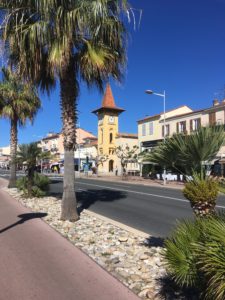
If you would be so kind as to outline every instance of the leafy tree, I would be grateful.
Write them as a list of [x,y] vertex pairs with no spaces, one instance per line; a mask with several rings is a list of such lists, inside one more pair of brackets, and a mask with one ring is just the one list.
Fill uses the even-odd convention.
[[131,162],[137,162],[138,154],[138,146],[134,145],[136,146],[131,147],[127,145],[122,145],[124,146],[118,146],[115,151],[115,152],[117,156],[120,160],[120,162],[122,170],[122,175],[125,175],[126,173],[125,169],[126,169],[128,163]]
[[53,0],[25,0],[15,1],[1,0],[1,7],[7,10],[3,25],[2,36],[10,48],[10,62],[18,67],[19,71],[35,82],[44,90],[50,91],[58,78],[60,83],[61,106],[63,127],[64,145],[64,183],[62,204],[61,219],[75,221],[79,218],[77,209],[74,185],[75,178],[74,169],[74,151],[76,142],[75,125],[77,121],[76,109],[79,92],[79,79],[83,80],[89,87],[96,86],[102,90],[104,82],[108,81],[110,74],[117,80],[121,80],[123,68],[126,60],[126,31],[121,18],[123,10],[127,12],[126,0],[61,0],[57,1]]
[[2,68],[2,80],[0,83],[0,97],[2,104],[0,107],[0,114],[1,116],[9,119],[11,123],[10,136],[10,154],[11,158],[10,173],[9,188],[16,187],[16,156],[18,137],[18,126],[24,126],[28,118],[33,123],[34,118],[38,111],[41,106],[41,103],[36,89],[33,85],[28,82],[24,82],[21,78],[17,73],[13,73],[10,69]]
[[23,144],[19,145],[19,149],[17,153],[17,157],[16,161],[20,163],[26,163],[27,171],[27,175],[28,183],[27,181],[28,196],[32,196],[32,188],[34,185],[34,179],[35,171],[37,160],[41,153],[41,148],[38,147],[37,143],[34,142],[34,143],[27,144]]
[[108,155],[97,155],[95,159],[95,162],[96,168],[92,168],[94,173],[97,174],[98,170],[98,167],[108,160]]

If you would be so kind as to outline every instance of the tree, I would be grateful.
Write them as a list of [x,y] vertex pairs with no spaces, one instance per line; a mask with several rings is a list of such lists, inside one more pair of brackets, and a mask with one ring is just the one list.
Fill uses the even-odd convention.
[[133,147],[127,146],[129,145],[125,145],[123,146],[118,146],[115,151],[115,152],[117,156],[120,160],[122,171],[122,175],[124,175],[126,174],[126,170],[125,172],[128,163],[133,162],[137,162],[138,154],[138,146],[134,145]]
[[3,104],[0,108],[0,114],[1,116],[9,119],[11,123],[10,136],[10,153],[11,159],[10,172],[9,187],[11,188],[16,187],[16,156],[18,137],[18,126],[24,126],[28,118],[32,122],[40,107],[41,107],[41,103],[36,89],[33,85],[28,82],[24,82],[21,78],[17,73],[13,73],[10,69],[3,68],[2,71],[3,78],[0,84],[0,99]]
[[104,82],[112,75],[116,80],[120,80],[125,62],[126,37],[124,24],[121,20],[121,14],[126,8],[126,0],[74,0],[62,1],[28,0],[13,1],[1,0],[2,8],[7,9],[2,31],[4,40],[9,41],[11,63],[18,66],[20,73],[32,79],[44,90],[49,91],[58,78],[60,83],[61,107],[63,127],[64,145],[64,180],[61,219],[75,221],[79,218],[77,209],[74,185],[75,178],[74,169],[74,151],[76,142],[75,125],[77,121],[76,109],[79,92],[79,78],[87,83],[88,87],[95,86],[102,90]]
[[170,138],[168,138],[158,146],[151,152],[143,153],[142,156],[143,160],[158,164],[160,166],[174,169],[181,173],[183,173],[186,175],[192,175],[194,172],[200,174],[204,175],[204,165],[211,162],[216,156],[220,148],[225,142],[225,135],[223,126],[214,126],[210,127],[202,127],[195,132],[189,135],[179,134],[175,134]]
[[97,155],[95,159],[95,161],[96,169],[94,173],[97,174],[98,168],[98,167],[108,160],[108,155],[103,155],[99,154],[101,155]]
[[28,184],[27,188],[28,190],[28,196],[32,196],[32,188],[34,184],[34,177],[37,160],[41,153],[41,148],[38,147],[37,143],[33,142],[35,143],[25,144],[21,144],[17,153],[17,157],[16,161],[20,163],[25,163],[27,168],[27,172]]

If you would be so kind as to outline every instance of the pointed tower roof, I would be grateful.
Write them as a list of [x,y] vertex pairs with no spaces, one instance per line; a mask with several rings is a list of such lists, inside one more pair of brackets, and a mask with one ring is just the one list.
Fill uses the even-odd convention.
[[114,98],[112,92],[110,84],[108,83],[106,87],[106,88],[102,101],[102,106],[99,108],[93,111],[92,112],[96,114],[107,110],[112,111],[117,111],[115,112],[120,113],[124,111],[126,111],[125,110],[116,106]]

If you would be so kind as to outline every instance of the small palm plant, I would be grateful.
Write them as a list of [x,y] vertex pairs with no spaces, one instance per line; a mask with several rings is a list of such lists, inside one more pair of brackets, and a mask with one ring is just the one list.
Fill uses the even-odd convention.
[[213,178],[208,177],[202,178],[204,177],[197,175],[199,174],[193,174],[193,176],[192,180],[191,180],[185,184],[185,187],[183,191],[184,196],[189,200],[194,212],[196,216],[208,216],[215,213],[215,209],[217,197],[218,196],[219,188],[218,182],[213,179]]
[[210,300],[225,300],[225,214],[224,212],[217,215],[215,214],[208,218],[198,218],[193,221],[186,221],[179,223],[172,236],[166,239],[165,244],[165,250],[164,254],[165,262],[168,273],[180,287],[191,287],[198,291],[199,299]]
[[37,143],[32,143],[28,144],[23,144],[19,146],[19,150],[17,153],[17,161],[20,163],[25,163],[27,167],[27,184],[28,196],[32,196],[32,189],[34,185],[34,180],[35,170],[37,159],[39,156],[41,152],[41,148],[38,147]]

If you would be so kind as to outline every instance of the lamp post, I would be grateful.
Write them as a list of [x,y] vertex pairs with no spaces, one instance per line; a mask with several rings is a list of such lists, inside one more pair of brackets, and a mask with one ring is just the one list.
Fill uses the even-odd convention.
[[[166,96],[165,89],[163,93],[163,94],[153,92],[155,91],[150,90],[146,90],[145,92],[146,94],[155,95],[162,97],[163,97],[163,109],[164,117],[163,121],[164,131],[163,140],[165,144],[165,137],[166,133],[165,120],[166,104]],[[164,168],[163,175],[164,173],[163,183],[165,186],[166,182],[166,169],[164,166]]]
[[76,125],[76,129],[79,129],[78,134],[78,161],[79,161],[78,165],[78,169],[79,179],[80,177],[80,169],[81,171],[80,166],[81,162],[80,153],[80,123],[77,123]]

